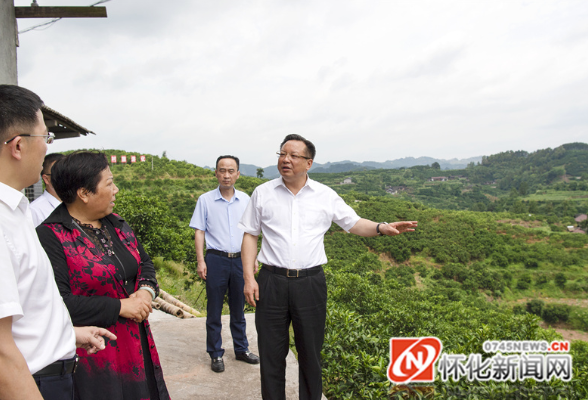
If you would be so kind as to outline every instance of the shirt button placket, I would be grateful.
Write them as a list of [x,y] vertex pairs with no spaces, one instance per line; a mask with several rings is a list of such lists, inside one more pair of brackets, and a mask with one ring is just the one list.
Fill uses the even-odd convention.
[[295,197],[292,204],[292,216],[291,239],[290,254],[292,255],[291,264],[291,268],[296,268],[296,260],[299,259],[298,254],[296,247],[299,237],[299,232],[300,220],[299,222],[300,215],[299,211],[297,198]]

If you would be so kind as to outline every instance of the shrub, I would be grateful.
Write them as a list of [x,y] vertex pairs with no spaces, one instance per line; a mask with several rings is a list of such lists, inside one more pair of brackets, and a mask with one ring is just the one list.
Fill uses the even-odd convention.
[[345,269],[348,272],[357,274],[362,276],[366,275],[369,271],[377,271],[382,269],[382,265],[377,255],[370,252],[366,252],[358,258],[356,262],[352,264]]
[[539,263],[537,260],[533,259],[529,259],[524,262],[525,268],[530,269],[536,269],[539,267]]
[[566,305],[548,304],[542,309],[541,316],[544,321],[550,323],[554,323],[559,321],[566,322],[568,321],[570,312],[570,307]]
[[535,315],[540,316],[542,315],[542,311],[544,306],[544,301],[535,299],[528,302],[527,301],[526,308],[527,312],[528,312]]
[[567,290],[573,292],[581,292],[583,289],[583,285],[582,285],[576,281],[571,281],[567,286]]
[[522,305],[518,304],[513,306],[513,313],[516,315],[522,315],[526,313],[525,307]]
[[492,254],[493,264],[497,266],[502,268],[506,268],[507,267],[509,263],[508,259],[504,256],[500,254],[496,253]]
[[388,279],[392,278],[397,280],[397,282],[406,287],[414,286],[416,283],[414,276],[414,269],[408,266],[402,266],[398,267],[392,267],[386,271],[386,278]]
[[543,285],[544,284],[548,283],[549,279],[547,275],[542,274],[542,275],[537,276],[536,281],[536,285],[539,286]]
[[578,340],[571,342],[571,353],[573,353],[573,360],[574,364],[578,364],[579,365],[588,363],[588,342]]
[[443,275],[441,271],[437,269],[436,268],[431,276],[431,278],[432,278],[436,280],[441,280],[443,277]]
[[415,268],[416,270],[422,278],[426,278],[430,272],[424,264],[418,264]]
[[183,223],[176,217],[170,216],[169,208],[165,202],[156,197],[141,196],[131,192],[120,191],[117,197],[115,212],[125,219],[132,228],[147,253],[152,257],[160,256],[166,259],[185,263],[190,268],[195,268],[195,251],[193,251],[194,233],[187,223]]
[[443,276],[447,279],[451,279],[455,280],[459,282],[464,282],[468,278],[470,274],[466,267],[460,264],[454,263],[448,263],[442,267],[441,272],[442,270]]
[[572,314],[570,319],[574,327],[574,328],[579,329],[584,331],[588,331],[588,309],[584,309],[580,308],[581,309],[576,309]]
[[524,275],[520,276],[517,282],[516,288],[521,290],[525,290],[529,288],[531,284],[532,280],[531,275],[529,274],[522,274]]
[[554,278],[555,284],[562,289],[564,288],[567,281],[567,279],[564,273],[560,272],[556,274]]
[[478,285],[476,281],[470,277],[464,281],[462,286],[463,290],[469,291],[473,292],[478,289]]

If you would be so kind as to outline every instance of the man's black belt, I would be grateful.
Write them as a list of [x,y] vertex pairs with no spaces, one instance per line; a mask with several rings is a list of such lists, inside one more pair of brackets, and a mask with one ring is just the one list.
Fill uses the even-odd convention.
[[297,278],[315,275],[323,270],[321,265],[305,269],[290,269],[263,264],[263,268],[264,268],[275,274],[279,274],[285,276],[289,278]]
[[213,249],[207,249],[206,252],[208,253],[215,254],[221,256],[223,256],[229,258],[240,258],[241,256],[241,252],[234,253],[230,253],[217,250]]
[[32,375],[37,377],[44,376],[57,376],[74,373],[78,362],[78,357],[76,354],[72,359],[64,360],[59,360],[49,365],[38,371]]

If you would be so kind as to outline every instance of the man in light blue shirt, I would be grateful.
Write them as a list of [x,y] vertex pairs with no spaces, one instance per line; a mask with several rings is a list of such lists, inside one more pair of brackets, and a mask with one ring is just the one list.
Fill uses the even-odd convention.
[[[198,265],[197,273],[206,282],[207,300],[207,351],[211,358],[211,369],[215,372],[223,372],[224,368],[221,332],[222,325],[221,318],[224,296],[228,289],[230,317],[230,326],[236,359],[252,364],[259,364],[259,358],[249,351],[244,313],[244,284],[241,257],[241,247],[243,232],[237,226],[249,200],[248,195],[233,188],[240,175],[238,158],[228,155],[217,158],[215,175],[219,183],[218,188],[200,196],[190,224],[195,230],[195,243]],[[206,241],[206,257],[202,250]]]

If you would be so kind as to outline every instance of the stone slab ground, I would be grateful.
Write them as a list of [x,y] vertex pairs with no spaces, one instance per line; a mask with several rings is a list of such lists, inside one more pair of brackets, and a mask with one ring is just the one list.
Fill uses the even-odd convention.
[[[253,400],[261,399],[260,371],[258,365],[250,365],[235,359],[229,327],[229,316],[222,316],[223,327],[222,331],[223,345],[225,352],[223,359],[225,364],[225,373],[216,373],[210,370],[210,358],[206,350],[205,318],[179,319],[155,309],[149,319],[160,357],[165,378],[172,400],[226,400],[230,399]],[[287,358],[286,388],[287,400],[298,400],[298,364],[294,354],[290,351]],[[248,339],[250,344],[250,350],[257,355],[257,334],[255,329],[254,314],[246,314]]]

